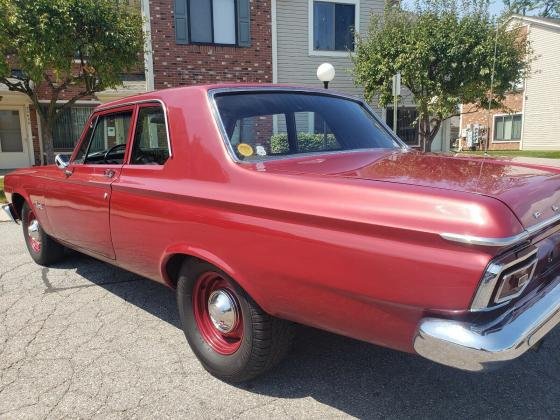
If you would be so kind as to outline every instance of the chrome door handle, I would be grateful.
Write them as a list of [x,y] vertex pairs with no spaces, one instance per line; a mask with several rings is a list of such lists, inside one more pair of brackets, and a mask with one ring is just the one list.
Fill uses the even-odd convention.
[[110,169],[106,169],[104,173],[104,175],[108,178],[113,178],[115,174],[115,171]]

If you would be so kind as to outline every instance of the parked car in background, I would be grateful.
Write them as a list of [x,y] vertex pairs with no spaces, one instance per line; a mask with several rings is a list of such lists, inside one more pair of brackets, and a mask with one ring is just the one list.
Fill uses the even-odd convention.
[[457,158],[413,152],[399,141],[362,101],[328,91],[272,86],[217,85],[173,89],[141,95],[99,106],[92,115],[71,158],[57,157],[57,165],[18,170],[6,176],[7,213],[21,224],[30,256],[41,265],[55,264],[71,248],[175,288],[182,325],[191,348],[209,372],[227,381],[245,381],[278,364],[290,346],[296,322],[402,351],[415,352],[431,360],[460,369],[480,372],[517,357],[536,344],[560,321],[560,173],[555,169],[477,158]]

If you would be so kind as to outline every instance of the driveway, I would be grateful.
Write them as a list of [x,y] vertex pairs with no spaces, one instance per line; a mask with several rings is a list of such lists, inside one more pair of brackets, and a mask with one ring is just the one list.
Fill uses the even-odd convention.
[[335,418],[352,416],[362,418],[560,418],[560,331],[554,331],[538,353],[531,352],[502,370],[486,374],[468,374],[434,364],[420,358],[307,328],[301,328],[295,347],[287,360],[266,376],[241,386],[232,386],[215,379],[204,371],[187,345],[178,321],[173,292],[162,286],[95,260],[73,253],[65,262],[49,269],[35,265],[27,254],[19,226],[0,222],[0,418],[59,418],[63,417],[98,418]]

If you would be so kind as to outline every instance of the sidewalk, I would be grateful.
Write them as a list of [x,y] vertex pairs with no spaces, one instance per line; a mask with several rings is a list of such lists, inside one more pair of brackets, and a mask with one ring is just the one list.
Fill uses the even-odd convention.
[[10,218],[8,216],[4,211],[0,209],[0,223],[5,222],[11,222]]
[[514,157],[512,160],[515,162],[531,164],[539,165],[548,166],[559,168],[560,168],[560,159],[544,158],[521,157]]

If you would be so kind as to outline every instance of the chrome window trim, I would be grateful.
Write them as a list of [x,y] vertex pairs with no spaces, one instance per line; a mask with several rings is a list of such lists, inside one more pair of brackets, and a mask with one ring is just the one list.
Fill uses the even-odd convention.
[[[314,156],[344,152],[349,152],[356,149],[337,151],[331,151],[304,153],[286,156],[279,156],[272,159],[260,161],[244,161],[238,158],[232,146],[222,121],[216,101],[215,95],[233,93],[252,93],[256,92],[263,93],[295,93],[314,94],[348,100],[359,104],[373,117],[397,144],[394,150],[409,150],[410,149],[401,139],[397,137],[387,125],[378,117],[370,106],[364,101],[358,98],[336,92],[331,92],[324,90],[308,88],[293,88],[281,86],[268,86],[264,87],[254,86],[249,87],[240,87],[212,88],[208,90],[208,99],[212,114],[220,132],[222,139],[230,156],[235,163],[244,164],[253,164],[261,162],[276,161],[290,159],[302,156]],[[381,150],[381,148],[376,149],[370,148],[358,150]],[[383,149],[386,150],[392,150],[394,149]]]
[[441,233],[440,236],[446,240],[465,244],[486,246],[499,247],[507,246],[522,242],[529,239],[533,235],[546,228],[560,221],[560,215],[556,215],[535,225],[525,229],[524,231],[516,235],[508,237],[500,238],[480,237],[463,234],[449,233]]
[[[507,301],[497,302],[497,305],[489,307],[490,301],[493,294],[496,289],[497,283],[504,271],[524,261],[529,260],[537,255],[538,249],[536,248],[530,252],[508,263],[504,264],[493,261],[489,264],[484,273],[470,307],[470,311],[482,311],[495,309],[505,305],[505,304],[521,294],[530,282],[530,280],[523,289],[517,295],[507,299]],[[534,261],[536,267],[537,260]],[[534,268],[532,273],[534,276]]]
[[169,157],[170,159],[173,155],[170,137],[169,123],[168,112],[167,108],[163,100],[159,99],[142,99],[144,100],[133,101],[107,106],[102,105],[96,108],[94,112],[102,112],[117,108],[128,106],[132,106],[137,105],[151,103],[158,103],[162,107],[164,114],[166,129],[167,142],[169,151]]

